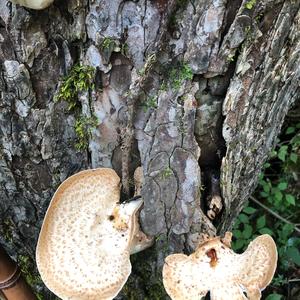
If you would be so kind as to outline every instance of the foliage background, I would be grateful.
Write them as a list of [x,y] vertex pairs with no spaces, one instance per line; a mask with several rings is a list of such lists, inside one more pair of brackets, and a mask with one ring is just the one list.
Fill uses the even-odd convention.
[[299,200],[300,192],[300,110],[299,102],[288,114],[275,148],[270,154],[269,161],[265,164],[264,169],[260,177],[258,186],[255,192],[250,198],[248,204],[237,218],[233,231],[234,237],[233,247],[236,251],[240,251],[244,250],[252,239],[261,234],[270,234],[274,239],[277,245],[279,257],[277,271],[271,284],[264,295],[267,295],[266,300],[296,299],[300,299],[300,204]]

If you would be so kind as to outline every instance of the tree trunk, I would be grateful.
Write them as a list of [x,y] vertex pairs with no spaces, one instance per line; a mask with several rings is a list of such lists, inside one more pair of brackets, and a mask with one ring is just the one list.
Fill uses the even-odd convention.
[[[261,168],[274,144],[287,111],[299,93],[300,69],[299,39],[300,25],[299,1],[287,0],[239,1],[211,0],[207,1],[143,0],[135,1],[117,0],[75,1],[57,0],[45,10],[37,11],[15,5],[5,0],[0,2],[0,110],[0,243],[27,269],[31,258],[34,263],[35,246],[45,211],[55,190],[64,179],[82,169],[102,167],[113,167],[122,178],[124,199],[132,196],[132,180],[134,168],[143,165],[145,179],[142,194],[145,203],[139,219],[144,232],[155,237],[156,243],[152,248],[133,257],[133,272],[119,299],[166,299],[160,279],[162,265],[166,255],[176,252],[190,252],[195,248],[202,234],[221,234],[230,229],[236,217],[256,185]],[[70,103],[54,100],[62,98],[61,91],[63,76],[69,76],[76,64],[93,66],[93,84],[72,98],[74,109],[68,109]],[[28,277],[45,299],[54,299],[44,289],[37,278],[28,271]],[[219,180],[221,184],[222,207],[214,207],[210,195],[218,190]],[[98,117],[96,127],[88,122],[94,116]],[[216,216],[211,220],[207,215],[211,208]]]

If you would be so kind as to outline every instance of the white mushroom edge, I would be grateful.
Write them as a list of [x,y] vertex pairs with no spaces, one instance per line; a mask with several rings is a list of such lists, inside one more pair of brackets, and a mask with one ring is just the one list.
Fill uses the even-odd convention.
[[246,251],[241,254],[237,254],[230,248],[231,238],[231,233],[227,232],[223,240],[219,237],[211,238],[200,244],[196,251],[192,254],[188,256],[183,254],[174,254],[167,257],[163,268],[163,280],[164,286],[171,299],[176,300],[191,300],[202,299],[210,290],[210,298],[213,300],[237,300],[248,299],[255,300],[261,298],[261,292],[271,281],[275,272],[277,261],[277,252],[276,245],[271,236],[265,234],[254,239],[249,245]]
[[101,168],[97,169],[82,171],[70,177],[61,184],[54,195],[47,210],[39,237],[36,252],[36,260],[38,269],[45,284],[51,291],[62,299],[91,300],[106,300],[113,299],[121,290],[131,272],[130,254],[140,251],[150,246],[153,240],[140,231],[138,220],[139,209],[143,203],[141,199],[123,204],[119,204],[120,194],[120,179],[113,169]]

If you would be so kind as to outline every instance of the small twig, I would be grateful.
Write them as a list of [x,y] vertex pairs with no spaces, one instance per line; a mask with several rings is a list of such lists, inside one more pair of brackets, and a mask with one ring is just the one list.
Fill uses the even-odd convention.
[[252,196],[250,196],[250,199],[254,202],[260,206],[265,210],[271,214],[275,217],[284,222],[288,224],[290,224],[294,226],[294,230],[300,233],[300,227],[299,229],[296,225],[285,218],[281,216],[277,213],[268,207],[263,204],[255,198]]
[[291,279],[287,281],[289,282],[300,282],[300,277],[299,279],[295,278],[296,279]]

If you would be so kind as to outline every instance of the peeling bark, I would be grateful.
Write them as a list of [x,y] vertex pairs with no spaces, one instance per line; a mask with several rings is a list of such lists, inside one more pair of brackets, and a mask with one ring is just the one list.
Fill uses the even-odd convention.
[[[133,1],[114,0],[80,1],[58,1],[43,11],[34,11],[3,0],[0,5],[0,241],[14,258],[21,254],[33,258],[39,230],[48,204],[55,190],[65,178],[84,168],[113,167],[122,178],[124,199],[133,195],[133,173],[138,164],[143,166],[145,180],[142,192],[145,204],[141,214],[141,225],[146,234],[156,236],[155,246],[145,254],[141,253],[134,258],[137,262],[129,284],[138,290],[133,299],[144,299],[162,291],[159,279],[164,258],[168,253],[193,251],[203,234],[213,235],[230,229],[236,216],[255,187],[260,170],[274,144],[285,116],[292,103],[299,99],[300,63],[299,46],[300,18],[298,1],[269,0],[259,1],[250,9],[246,7],[247,1],[234,0],[184,1],[147,0]],[[54,102],[63,78],[77,62],[95,67],[95,88],[78,94],[78,110],[68,111],[66,102]],[[79,117],[96,115],[99,123],[92,131],[92,137],[85,152],[76,150],[75,122]],[[207,216],[210,175],[212,171],[220,174],[223,209],[212,222]],[[119,299],[129,299],[130,288],[125,287]],[[37,283],[37,288],[48,299],[54,298]],[[147,269],[148,278],[143,278],[142,267]]]

